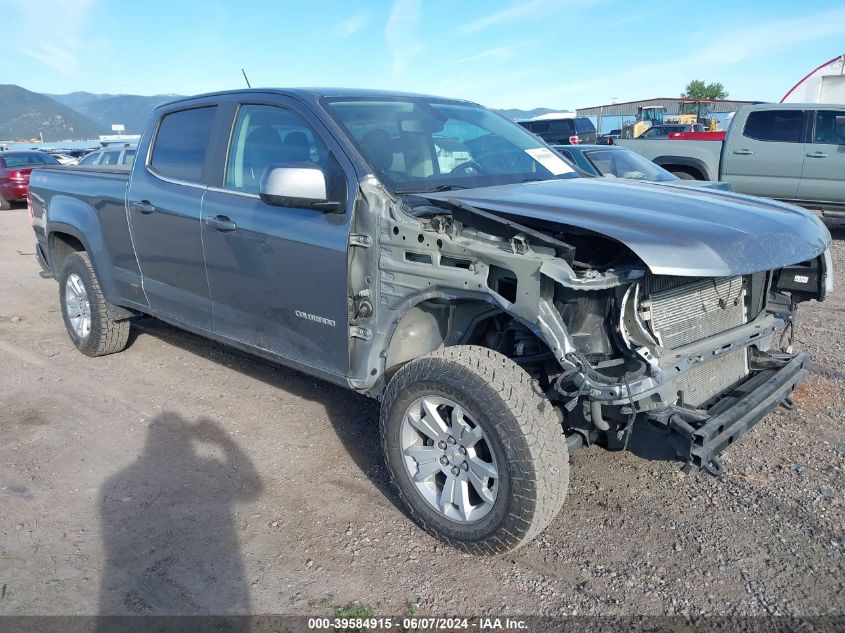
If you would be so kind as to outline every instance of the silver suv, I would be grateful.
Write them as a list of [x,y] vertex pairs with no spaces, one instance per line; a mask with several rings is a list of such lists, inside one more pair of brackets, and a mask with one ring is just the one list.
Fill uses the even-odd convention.
[[112,145],[97,150],[80,159],[77,164],[81,166],[131,166],[134,161],[137,150],[137,144],[126,144],[118,146]]

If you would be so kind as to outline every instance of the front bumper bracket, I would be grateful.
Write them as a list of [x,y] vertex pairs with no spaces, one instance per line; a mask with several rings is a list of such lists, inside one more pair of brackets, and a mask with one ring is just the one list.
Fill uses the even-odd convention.
[[[726,448],[749,430],[768,413],[788,398],[795,387],[805,379],[808,373],[806,366],[811,358],[807,352],[785,360],[781,367],[768,369],[760,372],[725,396],[713,406],[705,417],[700,410],[692,410],[681,407],[674,407],[668,417],[669,439],[679,457],[693,468],[701,468],[717,476],[721,475],[722,467],[716,458]],[[664,411],[659,417],[655,415],[654,422],[667,424]]]

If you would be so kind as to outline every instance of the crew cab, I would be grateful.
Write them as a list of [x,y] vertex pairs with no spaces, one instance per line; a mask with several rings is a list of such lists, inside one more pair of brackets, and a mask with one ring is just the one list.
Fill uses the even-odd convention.
[[625,450],[635,425],[652,429],[686,466],[720,474],[718,454],[778,405],[807,374],[808,356],[779,341],[799,302],[823,299],[833,286],[828,231],[815,216],[791,205],[720,191],[584,177],[534,135],[499,115],[467,101],[377,91],[264,89],[209,94],[161,105],[152,113],[130,172],[112,167],[43,168],[32,175],[29,204],[40,263],[58,282],[61,311],[70,339],[83,354],[101,356],[125,349],[134,316],[147,315],[381,400],[379,435],[387,466],[410,515],[427,531],[468,552],[488,554],[510,551],[533,539],[554,518],[566,499],[570,452],[587,443]]
[[738,109],[722,142],[711,140],[674,140],[670,143],[658,140],[638,139],[617,139],[614,143],[633,150],[681,178],[729,182],[737,192],[783,200],[822,211],[826,219],[845,220],[845,105],[809,104],[755,104]]

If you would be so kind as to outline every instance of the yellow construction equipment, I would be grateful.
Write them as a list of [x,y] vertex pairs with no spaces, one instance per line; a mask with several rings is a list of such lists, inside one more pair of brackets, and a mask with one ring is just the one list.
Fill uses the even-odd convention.
[[710,110],[711,102],[706,100],[694,99],[680,101],[679,108],[679,114],[666,117],[665,122],[686,125],[699,124],[704,125],[707,131],[718,131],[718,120],[710,117]]
[[654,125],[660,125],[664,123],[665,109],[663,106],[639,106],[637,109],[637,117],[635,122],[622,124],[622,138],[637,138]]

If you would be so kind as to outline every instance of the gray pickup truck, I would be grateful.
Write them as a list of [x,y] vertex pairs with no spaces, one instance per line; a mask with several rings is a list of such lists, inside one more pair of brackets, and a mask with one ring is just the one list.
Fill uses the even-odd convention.
[[59,283],[59,304],[69,336],[80,351],[93,357],[124,350],[134,316],[147,315],[381,400],[380,436],[387,466],[410,515],[427,531],[470,553],[499,553],[521,546],[546,527],[563,505],[568,483],[570,451],[589,443],[624,450],[636,425],[689,466],[720,474],[717,455],[781,402],[806,375],[808,356],[779,343],[800,302],[823,299],[832,287],[830,235],[818,219],[795,206],[724,192],[582,177],[541,141],[517,125],[475,104],[439,98],[365,91],[253,90],[202,95],[158,107],[151,117],[130,172],[103,167],[45,168],[32,173],[29,201],[40,263]]
[[737,192],[778,199],[821,210],[826,219],[845,220],[845,105],[807,104],[759,104],[744,107],[737,111],[722,142],[707,140],[677,140],[617,139],[614,143],[633,150],[681,178],[730,182]]

